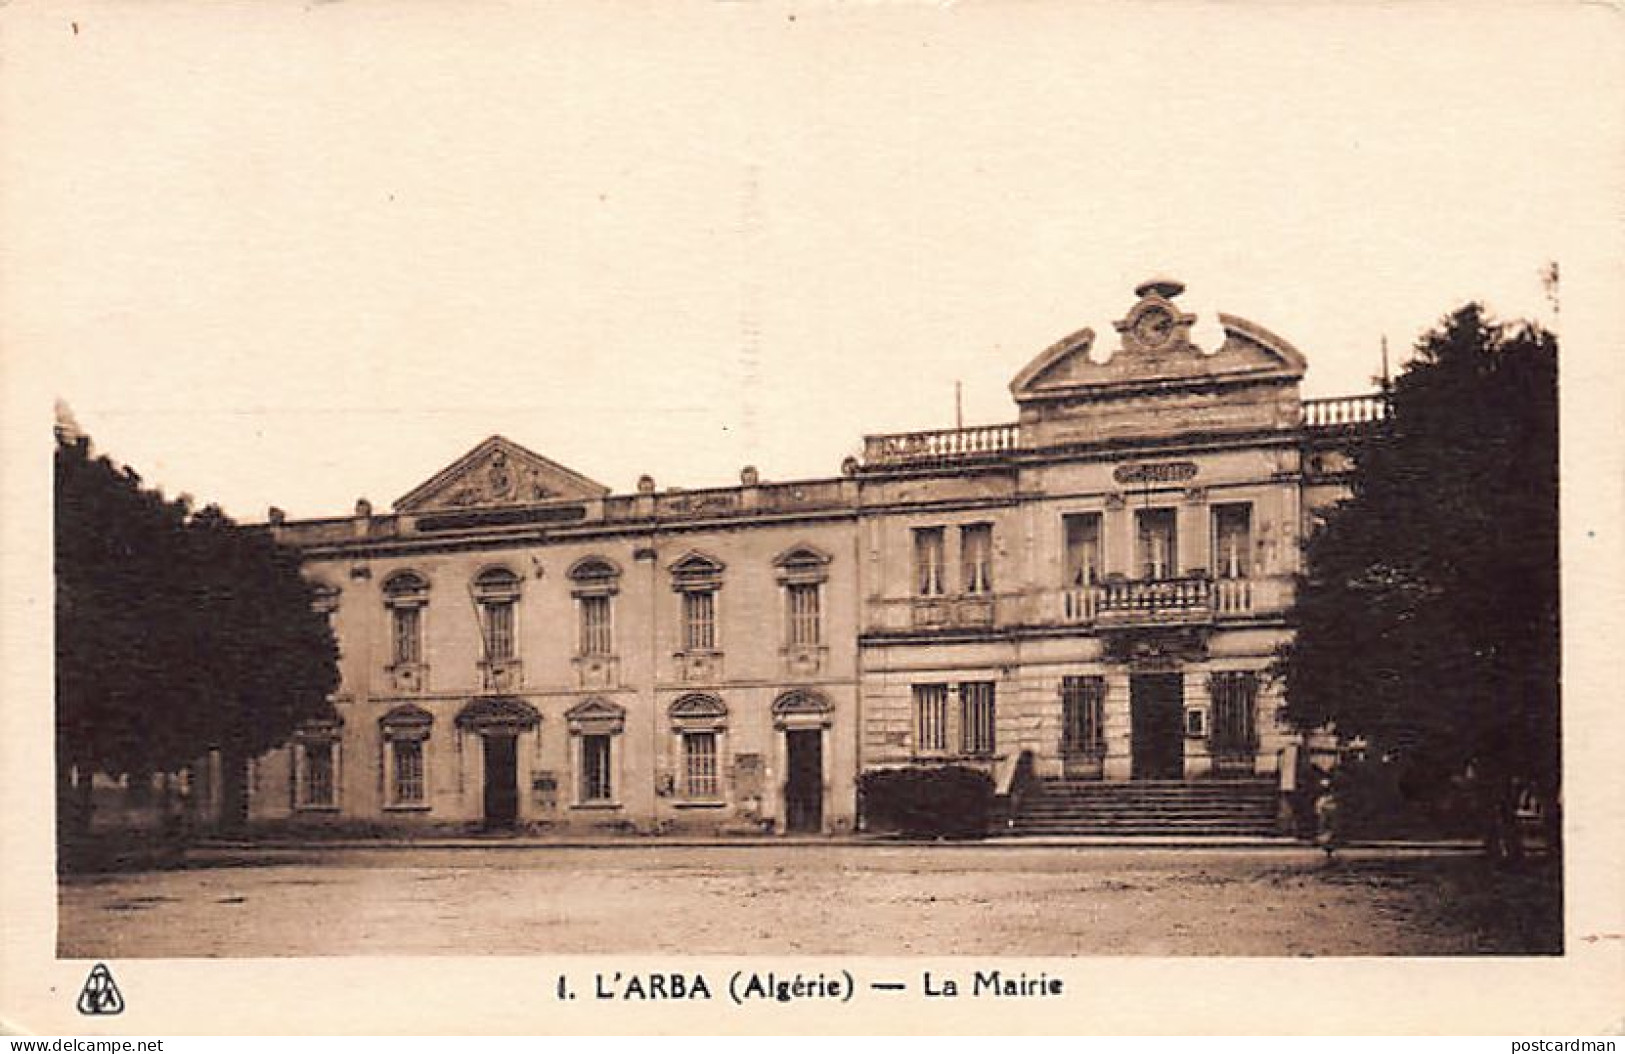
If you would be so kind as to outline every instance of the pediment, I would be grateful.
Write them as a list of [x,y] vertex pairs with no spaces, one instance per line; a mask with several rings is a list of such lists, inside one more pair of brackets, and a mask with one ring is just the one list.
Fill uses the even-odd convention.
[[560,500],[586,500],[606,496],[608,488],[501,436],[492,436],[442,471],[395,502],[396,511],[411,512],[513,506]]
[[1246,319],[1222,313],[1218,316],[1225,338],[1218,349],[1210,353],[1186,339],[1175,339],[1155,350],[1142,346],[1127,333],[1122,346],[1104,361],[1096,361],[1091,355],[1095,333],[1086,328],[1047,348],[1016,376],[1009,387],[1018,404],[1060,398],[1103,398],[1115,394],[1266,380],[1296,381],[1307,367],[1303,356],[1287,342]]
[[623,707],[598,697],[594,697],[575,705],[565,713],[566,719],[575,722],[619,722],[625,719],[625,711]]

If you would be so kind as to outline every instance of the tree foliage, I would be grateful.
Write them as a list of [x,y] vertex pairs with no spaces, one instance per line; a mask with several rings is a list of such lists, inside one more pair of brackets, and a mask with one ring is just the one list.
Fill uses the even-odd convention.
[[298,554],[276,543],[267,530],[238,527],[214,505],[194,513],[186,500],[167,500],[132,471],[92,455],[89,441],[60,430],[55,458],[55,516],[57,736],[58,765],[117,776],[173,771],[218,748],[229,757],[250,757],[283,742],[301,722],[326,714],[337,679],[337,649],[325,617],[315,611],[312,587],[300,576]]
[[1519,789],[1532,788],[1554,802],[1559,778],[1559,618],[1557,345],[1553,335],[1532,324],[1503,325],[1472,303],[1455,312],[1418,343],[1415,359],[1391,387],[1391,418],[1357,450],[1351,497],[1330,510],[1307,544],[1306,571],[1297,586],[1296,640],[1283,653],[1289,717],[1302,728],[1332,728],[1343,738],[1362,737],[1377,756],[1399,758],[1418,787],[1472,775],[1493,828],[1510,818],[1510,803]]

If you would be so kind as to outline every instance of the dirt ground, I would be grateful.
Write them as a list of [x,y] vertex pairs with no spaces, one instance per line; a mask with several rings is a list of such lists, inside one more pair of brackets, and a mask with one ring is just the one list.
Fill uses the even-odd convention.
[[1471,855],[1351,850],[1329,865],[1313,850],[1200,850],[927,846],[352,849],[193,853],[184,869],[63,878],[59,901],[59,953],[66,958],[205,957],[401,954],[513,955],[610,953],[1086,956],[1159,955],[1285,956],[1551,954],[1561,952],[1560,883],[1552,867],[1498,873]]

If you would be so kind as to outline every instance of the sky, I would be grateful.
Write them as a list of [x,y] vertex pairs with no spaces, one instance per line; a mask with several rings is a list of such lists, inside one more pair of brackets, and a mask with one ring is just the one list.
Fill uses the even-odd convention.
[[[1088,325],[1108,347],[1140,281],[1161,273],[1182,279],[1199,340],[1216,347],[1214,312],[1238,314],[1288,339],[1309,358],[1306,397],[1368,391],[1387,337],[1396,366],[1426,329],[1466,300],[1562,329],[1617,288],[1622,146],[1619,15],[1602,5],[906,4],[449,5],[432,3],[12,5],[1,19],[0,345],[10,433],[46,434],[52,402],[63,399],[99,448],[161,487],[255,521],[273,504],[295,517],[346,515],[362,495],[381,510],[491,434],[501,434],[624,493],[646,472],[662,487],[729,485],[748,463],[767,481],[835,475],[866,433],[952,426],[957,381],[968,425],[1015,419],[1008,381],[1049,344]],[[1563,264],[1561,316],[1540,277],[1551,260]],[[1570,384],[1603,362],[1564,358]]]

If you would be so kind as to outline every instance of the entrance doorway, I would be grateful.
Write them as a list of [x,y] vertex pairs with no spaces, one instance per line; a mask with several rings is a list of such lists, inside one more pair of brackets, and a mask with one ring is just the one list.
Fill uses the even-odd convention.
[[483,738],[484,770],[484,824],[488,827],[512,827],[517,820],[518,796],[516,736],[511,734],[485,734]]
[[1131,674],[1131,724],[1132,778],[1147,780],[1175,780],[1183,778],[1183,679],[1181,674]]
[[823,732],[816,729],[786,729],[787,777],[785,789],[786,830],[790,832],[815,833],[822,829],[823,768],[822,750]]

